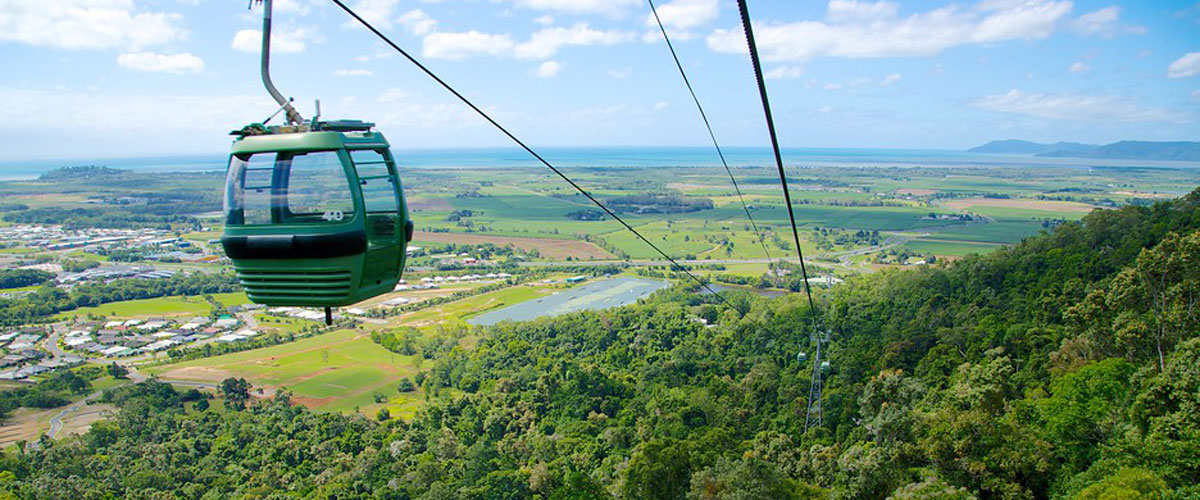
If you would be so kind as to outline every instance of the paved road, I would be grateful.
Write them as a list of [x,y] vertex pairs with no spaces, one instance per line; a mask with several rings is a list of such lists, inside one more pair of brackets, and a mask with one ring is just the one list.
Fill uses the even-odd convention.
[[91,401],[101,396],[102,391],[96,391],[83,399],[69,405],[50,419],[50,428],[46,435],[53,439],[62,429],[64,425],[62,419],[84,407]]

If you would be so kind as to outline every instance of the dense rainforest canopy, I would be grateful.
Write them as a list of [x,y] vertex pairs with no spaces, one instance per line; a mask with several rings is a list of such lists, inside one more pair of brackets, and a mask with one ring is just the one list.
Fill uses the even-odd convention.
[[1004,250],[920,270],[883,272],[851,279],[821,296],[822,324],[833,333],[827,354],[834,368],[826,384],[823,425],[803,433],[811,365],[797,360],[797,351],[810,351],[809,311],[799,294],[773,299],[731,294],[732,308],[677,288],[630,307],[489,327],[474,350],[455,349],[440,357],[421,385],[429,401],[411,422],[316,413],[291,405],[285,390],[272,399],[208,407],[155,381],[116,390],[105,396],[122,409],[113,419],[97,423],[87,434],[0,457],[0,498],[519,499],[1183,499],[1200,496],[1200,189],[1183,198],[1154,205],[1100,211]]

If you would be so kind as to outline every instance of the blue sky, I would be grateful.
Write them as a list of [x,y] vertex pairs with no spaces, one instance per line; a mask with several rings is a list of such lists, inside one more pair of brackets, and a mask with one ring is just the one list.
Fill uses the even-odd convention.
[[[781,140],[785,146],[962,149],[997,138],[1104,143],[1124,139],[1200,141],[1200,3],[1189,1],[1078,0],[852,1],[750,0]],[[249,11],[245,0],[0,0],[0,160],[218,153],[227,149],[229,130],[266,117],[276,108],[258,81],[259,6]],[[533,146],[706,145],[707,136],[641,0],[348,0],[362,13]],[[325,116],[377,121],[397,148],[507,146],[506,140],[326,0],[277,0],[274,80],[308,117],[318,97]],[[730,0],[660,0],[658,6],[723,145],[766,146],[767,141],[734,1]]]

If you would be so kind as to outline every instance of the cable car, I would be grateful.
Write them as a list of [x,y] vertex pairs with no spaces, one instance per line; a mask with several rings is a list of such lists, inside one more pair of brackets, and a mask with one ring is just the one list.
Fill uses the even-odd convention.
[[293,131],[288,127],[247,127],[264,133],[240,136],[233,144],[225,188],[225,232],[220,241],[251,301],[272,306],[311,306],[332,307],[349,305],[392,290],[402,274],[407,244],[412,238],[413,225],[408,216],[395,164],[384,135],[370,130],[373,124],[355,121],[315,122],[308,131]]
[[251,301],[272,306],[324,306],[327,324],[332,321],[331,307],[345,306],[393,290],[403,271],[407,246],[413,235],[413,223],[409,218],[397,169],[385,137],[373,129],[374,124],[357,120],[319,121],[319,103],[316,117],[307,122],[276,89],[269,78],[269,56],[271,0],[265,0],[261,75],[268,92],[281,106],[275,114],[285,111],[286,124],[266,126],[271,118],[236,130],[229,161],[224,194],[225,229],[220,241]]

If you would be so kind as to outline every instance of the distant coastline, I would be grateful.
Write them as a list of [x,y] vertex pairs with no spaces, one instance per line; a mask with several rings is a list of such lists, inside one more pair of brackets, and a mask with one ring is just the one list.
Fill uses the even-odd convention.
[[[1096,159],[1090,158],[1037,157],[1026,154],[974,153],[964,151],[848,148],[784,148],[783,155],[788,167],[842,166],[853,167],[1043,167],[1082,168],[1102,166],[1125,167],[1200,168],[1200,162]],[[538,150],[556,166],[571,167],[720,167],[720,162],[712,148],[704,147],[547,147]],[[0,180],[32,179],[46,172],[65,166],[93,165],[147,172],[219,172],[224,170],[227,158],[224,153],[173,156],[15,161],[0,160]],[[512,168],[541,167],[522,150],[511,148],[435,149],[392,149],[403,168]],[[722,148],[731,166],[768,166],[773,164],[773,156],[768,148],[746,147]]]

